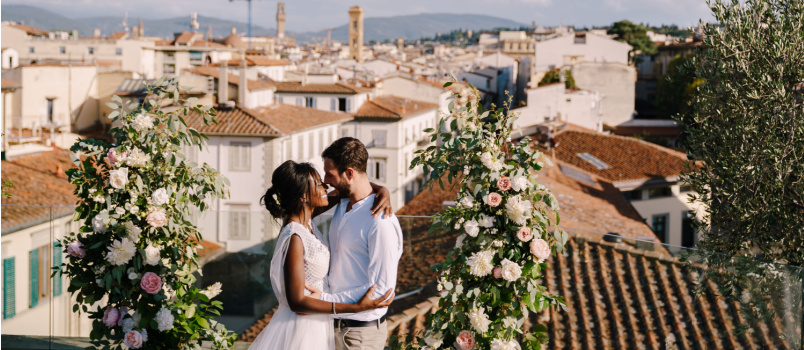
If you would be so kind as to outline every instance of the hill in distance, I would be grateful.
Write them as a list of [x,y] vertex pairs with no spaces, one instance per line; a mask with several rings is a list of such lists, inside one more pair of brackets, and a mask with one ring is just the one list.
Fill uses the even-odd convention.
[[[389,17],[367,17],[364,21],[364,38],[366,42],[373,41],[394,40],[398,38],[415,39],[433,36],[437,33],[447,33],[456,29],[491,29],[501,27],[517,28],[523,24],[499,17],[471,14],[436,14],[405,15]],[[15,4],[3,5],[2,6],[2,20],[21,22],[43,30],[78,30],[80,36],[91,36],[95,28],[99,28],[104,36],[123,30],[121,17],[110,16],[74,19],[34,6]],[[164,38],[172,38],[175,33],[189,30],[190,17],[186,16],[166,19],[142,19],[146,35]],[[206,33],[211,25],[213,37],[221,38],[229,35],[232,27],[236,27],[238,33],[247,33],[247,23],[208,17],[199,15],[200,31]],[[296,37],[298,43],[303,43],[322,40],[328,36],[326,31],[297,33],[289,32],[286,35]],[[348,28],[346,23],[333,29],[332,34],[333,40],[346,42],[348,38]],[[252,26],[252,35],[257,36],[275,35],[276,29],[262,26],[255,22]],[[127,22],[130,27],[138,24],[140,19],[130,17]]]

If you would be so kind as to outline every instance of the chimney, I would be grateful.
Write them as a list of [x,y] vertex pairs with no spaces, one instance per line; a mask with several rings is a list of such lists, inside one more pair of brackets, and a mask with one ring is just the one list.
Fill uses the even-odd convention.
[[218,82],[218,104],[221,105],[228,101],[228,62],[225,60],[223,60],[220,65],[220,72]]
[[247,68],[246,63],[245,54],[244,52],[240,61],[239,77],[238,92],[238,102],[242,107],[246,107],[248,105],[247,102],[248,89],[247,82],[248,81],[247,74]]

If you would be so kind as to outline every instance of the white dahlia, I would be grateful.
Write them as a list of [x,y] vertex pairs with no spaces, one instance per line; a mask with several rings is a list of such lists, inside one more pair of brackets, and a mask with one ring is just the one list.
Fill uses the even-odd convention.
[[473,254],[467,259],[467,263],[469,266],[471,274],[479,277],[483,277],[491,273],[494,267],[492,263],[493,256],[493,252],[489,250],[482,250],[484,251],[477,252]]

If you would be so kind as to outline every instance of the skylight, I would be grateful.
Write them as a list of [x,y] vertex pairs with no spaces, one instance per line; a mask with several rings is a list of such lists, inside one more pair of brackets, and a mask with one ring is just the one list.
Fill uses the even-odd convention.
[[576,155],[582,159],[588,162],[594,166],[599,170],[611,169],[611,166],[594,156],[588,153],[577,153]]

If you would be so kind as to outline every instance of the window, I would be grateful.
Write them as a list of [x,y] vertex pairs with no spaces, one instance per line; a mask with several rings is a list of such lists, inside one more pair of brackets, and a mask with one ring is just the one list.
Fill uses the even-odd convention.
[[164,64],[163,69],[163,73],[166,74],[171,74],[175,73],[175,65],[173,64]]
[[384,130],[374,130],[373,132],[372,130],[373,143],[374,147],[385,147],[386,145],[386,133],[388,133]]
[[367,170],[367,174],[370,180],[374,180],[384,182],[386,175],[386,160],[384,159],[370,158],[367,165],[368,165]]
[[304,106],[305,100],[303,97],[297,97],[296,100],[296,105],[299,106]]
[[230,145],[230,150],[229,154],[230,158],[230,171],[250,171],[250,152],[251,144],[246,142],[232,142]]
[[315,108],[315,102],[313,97],[305,97],[305,107]]
[[237,204],[239,205],[229,205],[230,209],[229,216],[229,239],[234,240],[246,240],[250,239],[250,211],[249,205]]
[[666,186],[664,187],[659,187],[649,188],[648,191],[648,197],[652,199],[653,198],[670,197],[672,194],[671,188]]
[[199,51],[191,51],[189,52],[190,60],[203,60],[203,52]]
[[315,154],[314,149],[315,151],[314,141],[315,143],[315,138],[313,133],[309,133],[311,134],[308,134],[308,146],[309,144],[308,151],[308,159],[312,159],[313,158]]
[[46,111],[48,120],[49,123],[53,123],[54,109],[54,99],[48,97],[47,102],[47,107]]
[[356,32],[358,29],[358,21],[354,21],[353,23],[353,27]]
[[122,48],[117,47],[116,49],[115,47],[115,54],[119,56],[121,56],[123,51]]
[[347,112],[348,112],[347,105],[347,99],[345,98],[338,98],[338,111]]
[[593,155],[592,155],[588,153],[577,153],[576,155],[580,158],[586,161],[594,166],[599,170],[603,170],[612,168],[611,167],[611,166],[601,160]]
[[170,51],[165,51],[164,54],[166,57],[173,58],[175,53],[176,52]]
[[66,52],[66,47],[62,46],[60,46],[59,49],[59,53],[61,54],[65,54]]
[[49,254],[50,252],[49,245],[44,245],[29,252],[29,277],[30,284],[29,293],[30,291],[29,307],[32,308],[38,305],[39,299],[48,297],[50,279],[48,278],[49,274]]
[[642,191],[640,190],[634,190],[630,191],[626,191],[622,194],[630,201],[634,201],[643,199],[642,198]]
[[668,228],[667,226],[669,214],[658,214],[652,216],[652,229],[654,233],[661,242],[665,243],[667,239],[667,234]]
[[3,280],[3,319],[7,319],[13,317],[15,314],[15,306],[16,302],[15,297],[15,260],[12,256],[12,258],[3,259],[3,273],[4,271]]
[[[62,295],[62,276],[60,273],[52,277],[53,289],[53,295],[54,297]],[[53,266],[60,266],[62,263],[62,250],[57,246],[58,242],[53,242],[52,250],[53,254]],[[49,274],[51,272],[45,271]]]
[[35,53],[35,48],[33,47],[29,47],[29,53]]
[[681,217],[682,215],[682,246],[687,247],[693,247],[695,244],[695,231],[693,225],[694,214],[690,211],[683,211]]
[[94,55],[94,47],[88,47],[87,50],[88,54],[90,55]]
[[692,192],[693,190],[692,186],[690,185],[681,185],[680,188],[680,192],[683,193],[688,192]]

